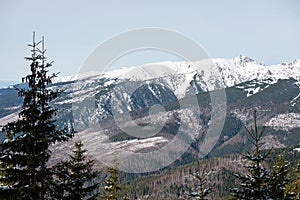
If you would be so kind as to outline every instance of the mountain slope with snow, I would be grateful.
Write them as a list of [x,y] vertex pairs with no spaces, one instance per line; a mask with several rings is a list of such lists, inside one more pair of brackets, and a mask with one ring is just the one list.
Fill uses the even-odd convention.
[[[264,111],[263,122],[275,132],[266,138],[272,138],[273,146],[285,146],[299,141],[295,137],[298,126],[292,123],[294,119],[298,120],[300,111],[300,59],[292,62],[269,66],[263,65],[243,55],[232,59],[212,59],[192,63],[186,62],[162,62],[104,72],[87,72],[82,74],[66,77],[58,77],[50,87],[64,89],[64,93],[52,103],[58,108],[57,123],[59,127],[72,127],[79,132],[79,136],[88,144],[88,150],[92,152],[105,147],[108,154],[112,153],[110,148],[106,148],[111,145],[135,152],[151,151],[167,144],[180,131],[184,133],[188,141],[194,139],[199,142],[207,132],[210,126],[214,125],[211,110],[211,93],[221,88],[225,88],[227,99],[227,109],[225,125],[217,145],[216,151],[225,152],[236,141],[243,141],[237,136],[243,128],[242,124],[246,123],[245,119],[251,119],[251,109],[256,108]],[[17,99],[16,91],[11,88],[0,89],[0,125],[15,119],[20,108],[21,98]],[[162,130],[146,139],[142,134],[152,128],[151,124],[162,125]],[[194,142],[191,150],[193,155],[200,150]],[[278,137],[274,135],[283,131],[287,136]],[[135,130],[134,135],[128,135],[125,130]],[[99,131],[91,130],[91,127],[102,127]],[[117,116],[124,121],[116,120]],[[286,123],[282,122],[289,116]],[[193,101],[194,96],[198,102]],[[97,141],[95,135],[100,138]]]
[[[161,62],[126,68],[105,72],[87,72],[76,76],[62,77],[58,77],[56,81],[58,82],[71,81],[86,79],[96,80],[101,78],[117,80],[145,81],[158,80],[162,83],[170,88],[177,95],[181,97],[185,96],[190,90],[194,82],[198,84],[203,91],[211,90],[230,87],[246,81],[255,80],[260,81],[269,80],[268,84],[272,84],[281,79],[286,79],[293,78],[300,81],[300,59],[297,59],[291,62],[268,66],[255,61],[248,57],[241,55],[231,59],[218,58],[204,61],[194,62]],[[209,84],[213,85],[212,89],[208,89]],[[215,70],[212,71],[212,63]],[[214,81],[211,84],[210,81]]]

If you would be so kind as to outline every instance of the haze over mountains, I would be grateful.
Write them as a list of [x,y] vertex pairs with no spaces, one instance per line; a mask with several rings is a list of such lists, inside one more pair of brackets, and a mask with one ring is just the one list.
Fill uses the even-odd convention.
[[18,83],[17,81],[0,81],[0,88],[4,88]]

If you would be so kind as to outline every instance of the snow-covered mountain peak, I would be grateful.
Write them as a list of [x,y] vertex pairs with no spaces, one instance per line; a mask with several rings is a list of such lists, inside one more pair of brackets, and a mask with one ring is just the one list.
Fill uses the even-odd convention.
[[190,66],[192,65],[187,62],[176,62],[166,61],[168,62],[164,62],[152,63],[144,65],[131,68],[127,68],[129,69],[124,73],[119,77],[125,79],[138,80],[147,80],[156,79],[173,76],[176,76],[195,72],[196,69]]
[[300,65],[300,59],[294,59],[293,61],[287,62],[283,62],[279,65],[287,66],[298,65]]
[[[197,62],[173,62],[169,61],[153,63],[125,68],[117,69],[111,71],[101,72],[87,72],[74,76],[58,78],[56,82],[63,81],[80,80],[85,79],[96,80],[100,79],[119,80],[147,81],[157,79],[163,84],[169,87],[178,95],[183,96],[190,90],[193,84],[192,82],[197,82],[202,90],[205,91],[214,89],[230,87],[247,81],[256,80],[257,82],[262,81],[267,79],[272,80],[271,83],[275,83],[280,79],[286,79],[293,78],[300,81],[300,59],[297,59],[291,62],[268,66],[255,61],[247,56],[241,55],[231,59],[219,58],[199,61]],[[212,63],[215,67],[211,67]]]
[[234,58],[233,59],[234,62],[238,64],[247,63],[252,62],[256,62],[254,60],[249,57],[248,57],[244,55],[240,55]]

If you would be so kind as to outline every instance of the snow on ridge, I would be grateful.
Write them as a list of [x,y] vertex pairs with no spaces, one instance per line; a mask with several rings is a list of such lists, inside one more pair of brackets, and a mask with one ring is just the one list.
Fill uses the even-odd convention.
[[[147,81],[157,80],[162,84],[170,88],[178,98],[185,97],[191,86],[191,81],[197,79],[197,82],[203,91],[209,91],[217,89],[230,87],[245,82],[255,80],[256,84],[252,86],[250,85],[244,88],[248,97],[267,88],[267,85],[274,84],[279,80],[293,78],[300,81],[300,58],[291,62],[268,66],[260,63],[246,56],[241,55],[231,59],[223,58],[206,59],[195,62],[176,62],[168,61],[153,63],[125,68],[117,69],[111,71],[101,72],[91,71],[72,76],[62,77],[58,77],[54,82],[81,80],[85,79],[91,81],[96,81],[103,78],[111,80],[110,84],[117,80],[121,81],[124,80]],[[213,64],[215,68],[210,67]],[[106,86],[109,84],[107,81]]]
[[239,58],[227,59],[212,59],[214,63],[218,66],[221,74],[224,79],[225,84],[229,87],[239,83],[244,82],[255,79],[262,80],[270,78],[279,79],[287,79],[291,77],[296,77],[300,75],[300,71],[295,74],[294,68],[299,68],[300,70],[300,65],[298,66],[287,67],[284,65],[278,64],[280,65],[275,65],[267,66],[260,63],[256,62],[250,58],[244,57],[244,59]]
[[[161,84],[171,89],[177,98],[182,98],[195,89],[198,93],[198,85],[204,91],[211,91],[217,89],[231,87],[248,81],[247,85],[237,87],[246,91],[247,97],[262,91],[271,85],[277,83],[278,80],[283,79],[294,78],[300,82],[300,59],[287,63],[283,63],[276,65],[267,66],[257,62],[246,56],[241,55],[234,58],[228,59],[224,58],[206,59],[194,62],[175,62],[169,61],[153,63],[125,68],[117,69],[105,72],[97,72],[95,71],[87,72],[77,75],[59,78],[55,80],[67,81],[78,80],[78,82],[73,83],[69,90],[72,91],[72,98],[57,104],[78,102],[94,92],[88,90],[89,86],[91,90],[97,89],[94,87],[102,78],[104,83],[103,87],[108,87],[114,83],[121,84],[126,80],[145,81],[151,81],[151,83],[156,83]],[[211,68],[212,64],[216,68]],[[294,100],[291,104],[295,102]]]
[[76,75],[73,75],[69,76],[58,76],[53,78],[52,83],[66,82],[75,80],[76,79]]
[[[210,61],[210,63],[214,63],[218,70],[224,80],[225,87],[230,87],[236,84],[254,79],[265,79],[271,77],[279,79],[285,79],[290,77],[294,77],[300,80],[300,59],[297,59],[291,62],[268,66],[257,62],[249,57],[242,55],[230,59],[224,58],[218,58],[206,59],[206,61]],[[71,76],[60,76],[55,78],[55,82],[63,82],[86,78],[99,76],[107,78],[130,78],[130,77],[144,80],[154,78],[156,78],[173,75],[194,73],[196,70],[193,65],[199,62],[193,62],[181,61],[177,62],[167,61],[159,62],[146,64],[137,66],[127,67],[110,71],[101,72],[97,71],[86,72]]]

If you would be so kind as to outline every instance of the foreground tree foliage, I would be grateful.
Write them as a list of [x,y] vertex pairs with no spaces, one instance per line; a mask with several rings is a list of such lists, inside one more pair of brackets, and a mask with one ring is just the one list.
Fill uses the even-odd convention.
[[256,114],[256,110],[254,110],[254,130],[251,126],[250,130],[245,126],[247,132],[250,137],[250,141],[254,146],[254,152],[248,152],[242,156],[248,161],[248,164],[244,166],[248,171],[247,175],[236,174],[236,176],[240,181],[239,187],[231,189],[232,194],[236,199],[245,200],[274,200],[295,199],[295,196],[291,193],[286,194],[285,189],[286,185],[288,185],[290,181],[290,163],[284,160],[283,156],[279,154],[278,160],[274,164],[271,169],[268,169],[265,164],[265,162],[269,155],[269,153],[261,149],[262,144],[261,140],[264,133],[265,127],[263,127],[261,131],[258,131],[257,121]]
[[47,162],[51,156],[50,145],[58,141],[66,141],[72,134],[67,134],[65,130],[58,130],[53,118],[56,113],[56,109],[50,105],[50,102],[59,96],[61,91],[48,88],[47,86],[52,83],[52,79],[57,75],[48,75],[48,69],[53,64],[46,62],[44,43],[44,39],[36,44],[33,34],[33,43],[29,46],[32,48],[30,57],[24,58],[31,62],[30,67],[30,74],[21,80],[27,84],[21,88],[17,88],[19,96],[24,98],[21,111],[18,120],[5,125],[2,131],[7,134],[7,139],[1,144],[0,163],[6,168],[1,168],[1,174],[0,181],[2,185],[0,188],[0,197],[7,199],[51,199],[52,192],[49,187],[52,180],[52,174],[51,169],[47,167]]
[[285,193],[286,191],[287,196],[291,196],[295,199],[300,200],[300,160],[299,160],[297,165],[296,165],[294,170],[295,176],[293,180],[292,179],[291,183],[287,184],[285,188]]
[[265,127],[260,131],[258,129],[256,115],[256,111],[255,109],[253,114],[254,120],[254,130],[252,126],[249,130],[246,126],[245,128],[247,132],[250,137],[250,141],[254,146],[254,151],[245,153],[243,157],[250,163],[244,166],[248,170],[249,174],[244,175],[236,174],[236,176],[240,181],[240,186],[232,189],[232,194],[236,199],[247,200],[265,200],[269,199],[270,191],[268,185],[270,178],[270,171],[265,168],[263,164],[266,159],[268,154],[262,151],[261,148],[262,142],[261,144],[261,139],[264,133]]
[[270,198],[273,199],[292,199],[292,195],[285,195],[285,189],[286,185],[290,182],[291,178],[290,171],[290,164],[289,162],[284,160],[283,155],[279,155],[277,160],[272,167],[269,185],[270,193]]
[[55,197],[58,199],[68,199],[72,200],[81,199],[95,199],[97,190],[100,183],[93,183],[96,177],[98,176],[99,172],[93,169],[94,164],[94,160],[87,160],[86,155],[84,155],[87,151],[82,149],[83,143],[80,141],[75,143],[76,148],[73,152],[73,155],[69,155],[70,159],[67,161],[62,161],[57,164],[54,168],[55,179],[56,183],[55,186],[57,186],[55,189],[57,192]]

